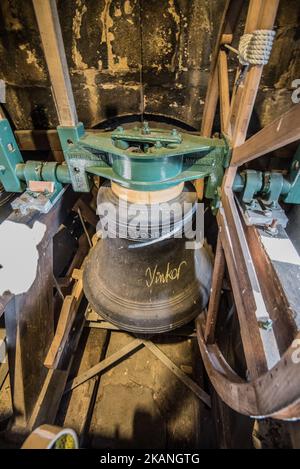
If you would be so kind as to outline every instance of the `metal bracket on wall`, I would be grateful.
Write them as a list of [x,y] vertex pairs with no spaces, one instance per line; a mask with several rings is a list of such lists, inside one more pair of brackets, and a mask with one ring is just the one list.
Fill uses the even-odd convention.
[[21,195],[12,201],[11,206],[14,210],[19,210],[22,215],[26,215],[29,211],[35,210],[44,214],[48,213],[65,191],[67,187],[61,187],[61,189],[52,193],[46,192],[39,192],[28,190],[24,191]]

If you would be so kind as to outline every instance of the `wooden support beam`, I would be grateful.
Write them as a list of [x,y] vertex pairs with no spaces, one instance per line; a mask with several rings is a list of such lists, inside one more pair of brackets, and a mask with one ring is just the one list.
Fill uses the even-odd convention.
[[[244,88],[244,83],[236,84],[239,78],[242,70],[242,66],[240,64],[237,69],[235,81],[235,85],[232,93],[230,113],[229,120],[232,131],[235,129],[237,115],[240,105],[241,100],[243,96]],[[264,0],[250,0],[248,9],[244,31],[244,34],[253,33],[251,32],[258,28]]]
[[[238,314],[247,365],[251,377],[255,378],[272,366],[280,357],[278,348],[274,334],[266,335],[264,331],[258,328],[260,319],[267,319],[268,315],[246,240],[244,232],[236,206],[231,188],[236,172],[236,168],[230,167],[226,172],[223,185],[222,198],[223,207],[220,211],[218,220],[221,230],[220,234],[229,272]],[[259,85],[262,67],[251,67],[246,76],[245,82],[239,88],[232,98],[231,113],[227,121],[228,129],[232,124],[233,142],[234,147],[244,142],[257,91]],[[273,26],[278,5],[277,0],[272,0],[268,5],[271,9],[267,9],[265,0],[251,0],[246,21],[245,33],[251,32],[259,27],[270,30]],[[211,298],[212,303],[218,299]]]
[[222,43],[231,43],[233,38],[233,33],[242,9],[243,4],[243,0],[227,0],[222,18],[216,45],[211,64],[211,68],[210,77],[206,94],[205,103],[203,113],[201,131],[201,135],[208,137],[210,137],[212,130],[219,95],[218,64],[219,48]]
[[[212,132],[213,125],[216,111],[219,95],[219,84],[218,71],[218,67],[215,67],[213,71],[211,72],[211,76],[209,81],[207,93],[206,95],[204,109],[202,119],[201,135],[205,137],[210,137]],[[209,93],[209,99],[207,98]]]
[[300,104],[294,104],[288,111],[268,125],[248,140],[242,145],[234,149],[232,158],[231,165],[235,166],[239,166],[261,156],[291,143],[300,139]]
[[50,151],[48,150],[57,151],[62,151],[62,149],[57,130],[55,129],[48,130],[15,130],[14,134],[20,150],[23,151]]
[[143,341],[140,339],[136,339],[131,342],[113,354],[106,358],[86,372],[68,382],[65,389],[65,393],[66,393],[74,389],[78,386],[115,364],[119,361],[125,358],[130,354],[136,351],[143,346]]
[[196,383],[187,375],[164,354],[152,341],[148,340],[143,340],[143,343],[147,349],[148,349],[179,379],[201,400],[209,407],[211,407],[211,400],[209,395]]
[[225,258],[221,242],[220,236],[218,236],[216,252],[215,258],[210,299],[206,321],[205,334],[205,339],[207,343],[213,343],[214,341],[216,323],[223,282],[225,269]]
[[61,29],[57,9],[56,0],[33,0],[33,4],[42,42],[51,82],[56,107],[60,124],[63,126],[75,126],[78,122],[77,114],[72,89],[63,41]]
[[218,66],[219,76],[220,103],[221,128],[222,132],[230,137],[231,133],[230,123],[228,123],[230,108],[230,100],[229,83],[228,70],[227,55],[226,51],[222,50],[219,53],[219,62]]
[[[293,344],[286,350],[287,344],[291,344],[295,334],[295,323],[297,318],[289,310],[294,303],[295,291],[280,281],[281,268],[278,262],[271,262],[265,245],[265,252],[262,247],[263,242],[258,242],[256,228],[245,229],[235,203],[232,186],[237,166],[275,149],[299,139],[299,117],[298,110],[292,109],[294,123],[285,126],[286,115],[276,121],[258,134],[258,138],[249,139],[249,146],[243,145],[239,155],[237,146],[244,144],[262,72],[262,66],[251,66],[245,78],[233,95],[231,106],[231,120],[233,131],[232,141],[234,149],[233,165],[227,170],[223,185],[222,204],[218,214],[219,235],[225,255],[238,315],[242,340],[248,369],[247,379],[243,381],[229,366],[216,343],[208,343],[209,336],[213,342],[213,334],[216,318],[214,305],[218,304],[216,293],[211,297],[211,310],[205,326],[198,321],[198,335],[201,353],[208,374],[217,392],[228,405],[237,411],[247,415],[264,417],[269,416],[281,419],[298,418],[300,413],[298,375],[291,357],[294,350]],[[272,29],[278,6],[278,0],[251,0],[246,24],[245,33],[258,29]],[[273,328],[263,329],[271,318],[277,322]],[[216,267],[212,284],[218,280],[217,272],[221,272],[221,267]],[[265,285],[261,289],[258,273],[261,279],[266,280]],[[288,267],[294,275],[296,267]],[[284,328],[284,337],[282,338],[282,328]],[[290,295],[287,303],[287,291]]]
[[[62,153],[62,149],[57,130],[56,129],[44,130],[37,130],[16,130],[14,134],[20,150],[23,151],[52,151],[56,155]],[[99,133],[99,130],[95,129],[87,129],[87,132],[92,133]]]
[[[239,89],[232,102],[231,118],[233,147],[243,144],[245,140],[257,93],[263,69],[263,66],[254,65],[249,68],[243,83],[239,85]],[[279,0],[251,0],[248,13],[245,29],[245,33],[250,33],[257,29],[273,29],[279,3]]]

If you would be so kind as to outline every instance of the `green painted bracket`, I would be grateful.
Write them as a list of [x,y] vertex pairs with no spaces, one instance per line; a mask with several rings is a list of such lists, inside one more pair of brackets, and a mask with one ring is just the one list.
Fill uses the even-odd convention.
[[299,146],[294,157],[291,167],[291,169],[289,181],[290,186],[288,191],[284,197],[283,198],[283,199],[285,203],[296,204],[300,204],[300,146]]
[[243,192],[242,197],[242,201],[247,204],[255,204],[256,197],[259,196],[266,204],[276,206],[280,198],[286,203],[291,204],[300,204],[300,145],[293,159],[293,160],[288,178],[284,176],[281,172],[273,171],[269,172],[269,171],[264,172],[253,170],[245,170],[237,174],[234,181],[233,188],[234,192]]
[[0,120],[0,180],[4,188],[8,192],[23,192],[25,187],[24,185],[17,176],[15,171],[16,165],[23,162],[23,159],[14,136],[13,132],[9,123],[7,119],[2,119],[4,120]]
[[65,158],[65,164],[59,164],[54,162],[30,161],[24,163],[7,120],[0,122],[1,152],[1,179],[5,188],[10,191],[22,191],[31,180],[42,181],[54,181],[56,192],[62,190],[62,185],[71,182],[74,191],[81,192],[89,192],[93,181],[93,175],[102,176],[118,183],[127,188],[144,191],[153,191],[160,190],[177,185],[182,182],[202,178],[206,178],[205,196],[217,201],[225,167],[228,163],[229,147],[225,138],[205,138],[194,134],[180,133],[176,130],[150,129],[146,122],[143,127],[125,130],[121,126],[113,132],[86,132],[82,123],[74,127],[57,127],[58,132]]
[[[211,199],[217,194],[216,186],[223,177],[225,158],[227,148],[225,140],[204,138],[196,135],[178,133],[175,129],[170,132],[165,130],[156,129],[152,131],[144,126],[142,130],[138,128],[125,132],[123,128],[119,128],[114,132],[87,132],[74,143],[64,147],[65,157],[69,168],[73,189],[80,192],[88,192],[90,188],[90,175],[96,175],[104,177],[119,183],[123,186],[134,190],[151,191],[164,189],[184,181],[209,177],[207,193]],[[69,140],[65,136],[65,141]]]

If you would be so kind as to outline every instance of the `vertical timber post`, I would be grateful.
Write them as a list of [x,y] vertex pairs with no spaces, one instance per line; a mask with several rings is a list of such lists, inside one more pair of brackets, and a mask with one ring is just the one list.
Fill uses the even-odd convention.
[[66,57],[58,14],[56,0],[33,0],[33,4],[41,38],[52,87],[53,96],[57,111],[59,122],[61,126],[74,127],[78,124],[78,119],[71,84]]

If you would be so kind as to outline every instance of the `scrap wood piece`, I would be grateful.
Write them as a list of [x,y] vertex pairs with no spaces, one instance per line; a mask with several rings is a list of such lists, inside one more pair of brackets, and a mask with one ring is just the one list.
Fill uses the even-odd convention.
[[72,273],[71,276],[74,280],[82,280],[83,272],[83,270],[81,269],[74,268]]
[[84,220],[90,224],[91,226],[96,227],[97,224],[99,220],[94,210],[81,198],[79,198],[75,204],[73,208],[73,210],[77,212],[79,208]]
[[125,346],[118,351],[114,353],[107,358],[101,361],[96,365],[86,372],[69,381],[66,386],[64,394],[72,390],[86,381],[92,378],[112,365],[116,364],[120,360],[126,357],[131,353],[137,351],[140,347],[144,345],[142,339],[136,339],[131,342]]
[[55,335],[48,352],[44,364],[47,368],[56,368],[63,351],[71,329],[73,325],[83,294],[82,272],[78,269],[74,269],[72,276],[73,278],[77,278],[71,294],[66,296],[63,303],[58,323]]
[[94,311],[90,305],[89,305],[87,309],[86,316],[85,314],[86,320],[86,321],[91,322],[96,322],[101,321],[104,319],[99,314]]
[[9,372],[9,369],[8,362],[5,362],[0,365],[0,390],[1,390],[4,383]]
[[209,407],[211,407],[211,400],[209,395],[193,380],[184,372],[171,360],[150,340],[143,340],[144,346],[156,356],[176,377],[180,379],[184,385],[188,387],[193,393]]
[[[89,313],[87,314],[85,327],[90,328],[103,329],[112,330],[117,332],[124,333],[124,330],[111,323],[103,319],[96,313],[91,312],[98,318],[94,318],[94,316],[89,316]],[[164,333],[168,336],[196,338],[196,332],[191,332],[186,328],[182,327],[175,330]]]
[[123,332],[123,331],[118,328],[118,327],[106,321],[87,321],[86,326],[87,327],[93,329],[103,329],[116,331]]
[[63,394],[70,372],[74,358],[75,352],[77,349],[84,325],[85,318],[83,308],[78,310],[78,314],[76,316],[67,341],[64,348],[64,352],[58,362],[57,368],[48,370],[45,380],[27,425],[28,429],[32,430],[46,421],[50,424],[54,424]]
[[[80,446],[84,447],[91,417],[93,412],[94,402],[97,392],[100,375],[97,379],[89,380],[72,391],[71,395],[67,393],[62,401],[62,405],[67,404],[67,408],[64,417],[63,424],[64,428],[72,428],[78,435]],[[109,331],[91,329],[88,334],[87,340],[82,355],[79,349],[76,353],[74,361],[79,374],[85,372],[105,357],[108,341],[110,335]]]

